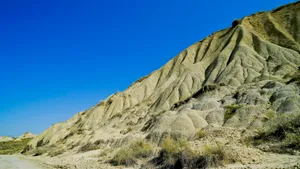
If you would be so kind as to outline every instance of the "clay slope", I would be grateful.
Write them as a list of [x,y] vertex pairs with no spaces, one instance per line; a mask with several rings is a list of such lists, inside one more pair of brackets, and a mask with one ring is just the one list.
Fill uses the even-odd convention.
[[25,133],[19,136],[16,140],[16,141],[20,141],[26,139],[31,139],[37,136],[29,132],[25,132]]
[[[75,149],[88,143],[108,144],[118,146],[126,143],[137,138],[145,138],[154,142],[159,142],[166,136],[190,138],[201,128],[218,127],[230,127],[254,129],[262,126],[267,119],[266,113],[272,110],[278,113],[287,113],[300,108],[299,84],[292,81],[300,66],[300,3],[298,2],[267,12],[261,12],[234,22],[232,27],[215,33],[189,47],[162,67],[149,75],[138,80],[123,92],[116,93],[88,110],[77,114],[66,122],[55,124],[31,141],[27,146],[26,151],[38,148],[47,148],[62,147],[66,149]],[[225,113],[229,105],[238,105],[237,111],[229,116]]]

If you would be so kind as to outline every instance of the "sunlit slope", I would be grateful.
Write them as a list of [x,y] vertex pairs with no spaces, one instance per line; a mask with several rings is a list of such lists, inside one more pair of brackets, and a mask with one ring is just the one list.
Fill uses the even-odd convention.
[[[145,138],[157,142],[167,135],[174,137],[190,138],[200,129],[206,127],[231,127],[253,129],[262,126],[267,117],[266,113],[272,110],[279,113],[286,113],[300,108],[299,85],[293,81],[300,65],[300,2],[284,6],[269,12],[261,12],[234,22],[232,27],[215,33],[187,48],[159,69],[149,75],[138,80],[123,92],[116,93],[88,110],[77,114],[66,122],[55,124],[31,141],[26,148],[27,151],[41,147],[49,150],[60,146],[66,149],[75,149],[88,143],[97,141],[101,144],[121,145],[127,143],[136,138]],[[236,109],[238,106],[238,110],[228,114],[228,108]]]

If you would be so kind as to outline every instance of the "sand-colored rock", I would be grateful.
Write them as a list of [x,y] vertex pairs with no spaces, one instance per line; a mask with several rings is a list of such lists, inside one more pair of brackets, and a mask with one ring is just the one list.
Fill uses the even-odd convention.
[[[158,70],[138,80],[123,92],[116,93],[86,111],[77,114],[66,122],[55,124],[29,142],[26,150],[29,151],[38,148],[45,148],[48,152],[58,147],[67,150],[76,149],[90,142],[101,141],[102,144],[113,146],[125,144],[133,138],[145,138],[157,143],[167,136],[187,138],[192,138],[199,129],[206,128],[212,128],[233,127],[237,129],[248,129],[252,130],[263,126],[266,119],[265,113],[270,109],[281,113],[287,113],[299,109],[300,93],[299,82],[293,80],[295,74],[300,66],[300,3],[296,2],[269,12],[261,12],[241,19],[239,24],[215,33],[189,47],[180,53]],[[224,118],[229,105],[243,105],[233,115],[230,119]]]
[[14,139],[14,138],[6,136],[2,136],[1,138],[0,136],[0,142],[13,141]]
[[20,141],[26,139],[31,139],[37,136],[29,132],[25,132],[25,133],[21,135],[16,139],[14,140],[16,141]]

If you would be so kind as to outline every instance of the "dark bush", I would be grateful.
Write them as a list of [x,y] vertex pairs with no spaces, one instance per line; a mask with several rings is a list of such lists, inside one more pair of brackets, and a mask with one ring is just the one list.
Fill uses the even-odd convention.
[[238,26],[241,22],[241,21],[236,19],[236,21],[235,19],[232,23],[232,27],[234,27]]

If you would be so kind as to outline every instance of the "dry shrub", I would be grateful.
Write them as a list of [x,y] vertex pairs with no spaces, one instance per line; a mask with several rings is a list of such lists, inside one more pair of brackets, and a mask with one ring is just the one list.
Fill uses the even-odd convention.
[[152,145],[142,140],[141,140],[133,143],[127,147],[120,149],[110,161],[111,164],[116,166],[117,165],[121,165],[130,166],[136,164],[136,159],[139,158],[145,158],[150,157],[153,153],[153,149]]
[[219,144],[213,145],[205,145],[200,152],[195,151],[190,148],[191,147],[187,141],[181,140],[174,140],[167,137],[163,142],[161,146],[162,148],[160,152],[158,157],[154,158],[152,161],[158,168],[163,169],[173,169],[186,168],[201,169],[209,167],[217,167],[222,165],[226,163],[232,162],[232,160],[228,158],[226,154],[225,147]]
[[[297,151],[300,151],[300,113],[298,112],[296,113],[288,113],[280,115],[268,121],[267,125],[266,126],[258,135],[253,138],[254,145],[258,145],[264,143],[270,143],[270,148],[263,151],[269,151],[279,153],[283,153],[294,154],[296,150]],[[275,144],[272,143],[277,143]]]
[[211,167],[215,167],[223,165],[225,163],[229,163],[229,161],[231,161],[227,155],[226,151],[224,146],[219,144],[215,144],[217,145],[205,145],[203,148],[202,155],[206,157],[208,162],[208,165]]
[[163,142],[161,146],[162,146],[162,148],[159,154],[159,156],[153,159],[152,162],[160,168],[163,169],[168,169],[187,168],[203,168],[207,167],[207,161],[205,157],[196,152],[191,150],[189,145],[187,141],[183,140],[175,140],[168,138],[166,138]]
[[136,162],[135,157],[133,152],[128,149],[123,148],[121,149],[120,149],[110,161],[111,164],[115,166],[120,165],[130,166],[136,164]]

